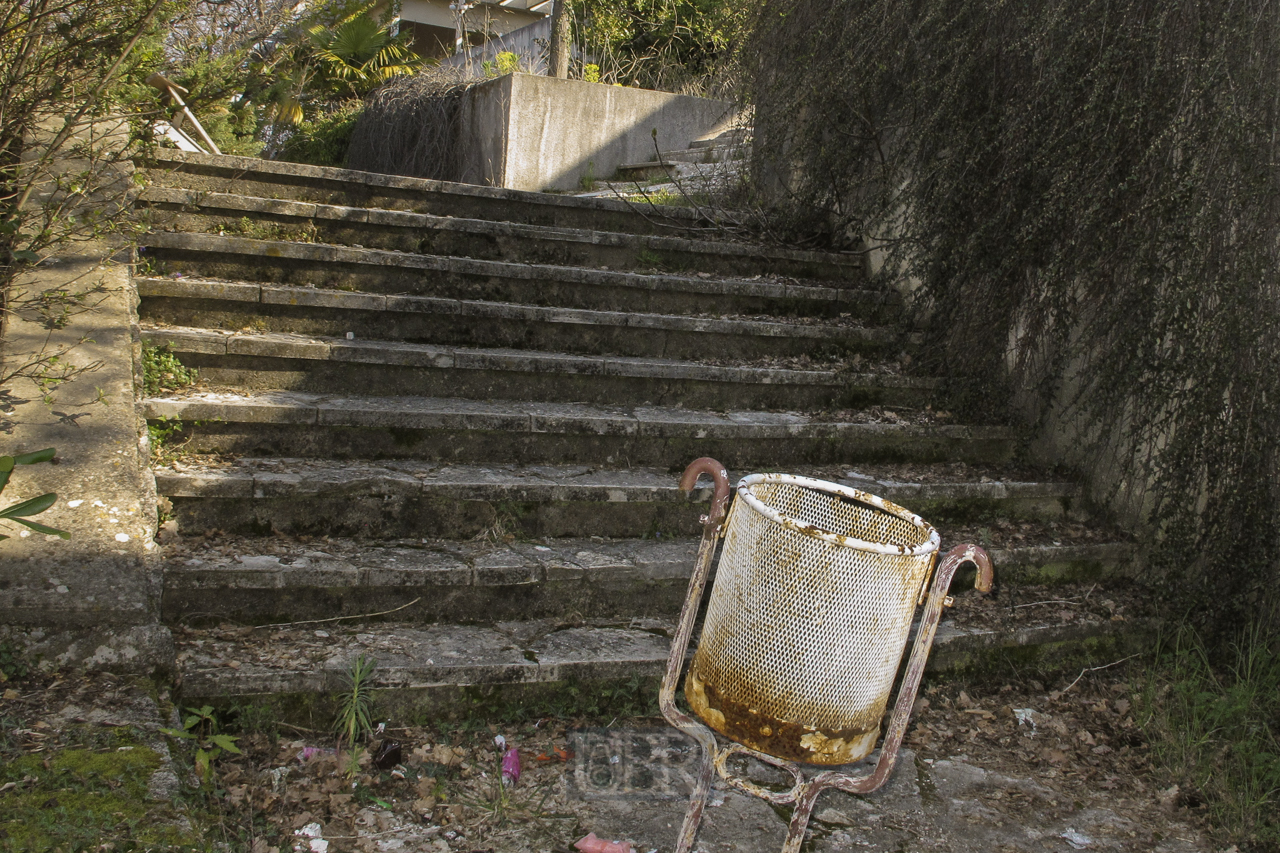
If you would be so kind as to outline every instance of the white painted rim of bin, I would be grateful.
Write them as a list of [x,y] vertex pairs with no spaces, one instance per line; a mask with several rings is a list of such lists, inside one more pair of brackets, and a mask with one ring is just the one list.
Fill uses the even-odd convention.
[[[940,537],[936,530],[921,518],[902,507],[875,495],[826,481],[795,475],[770,473],[748,475],[738,483],[737,492],[750,508],[772,521],[792,530],[839,546],[888,555],[920,557],[937,551],[940,545]],[[929,532],[928,541],[912,548],[902,545],[868,541],[820,529],[785,515],[770,507],[750,493],[750,487],[760,483],[785,483],[834,494],[876,507]]]

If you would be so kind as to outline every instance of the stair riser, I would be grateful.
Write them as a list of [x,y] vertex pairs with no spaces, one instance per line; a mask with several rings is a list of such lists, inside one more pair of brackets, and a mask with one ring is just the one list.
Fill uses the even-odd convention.
[[616,578],[605,584],[577,581],[559,581],[482,587],[345,585],[343,578],[334,578],[332,583],[279,589],[214,585],[191,588],[166,588],[161,601],[161,619],[166,622],[196,627],[224,623],[265,624],[383,612],[398,608],[420,597],[417,603],[395,613],[396,619],[420,623],[516,621],[563,617],[568,614],[602,618],[638,618],[678,615],[688,583],[687,578],[656,580]]
[[[472,666],[379,665],[373,679],[381,712],[396,719],[474,719],[479,707],[491,718],[530,719],[530,708],[559,716],[571,716],[580,702],[599,712],[599,690],[617,691],[629,705],[618,713],[635,713],[635,700],[656,696],[670,640],[657,636],[649,648],[624,648],[604,659],[541,663],[535,660]],[[1045,628],[989,642],[970,636],[935,642],[927,667],[928,673],[945,677],[1002,677],[1030,671],[1043,678],[1062,673],[1069,679],[1078,671],[1148,651],[1156,637],[1151,625],[1096,627],[1075,631]],[[183,703],[230,707],[248,702],[269,704],[280,718],[311,726],[337,712],[330,699],[344,690],[345,678],[337,659],[311,671],[257,671],[249,673],[226,667],[186,671],[181,689]]]
[[954,438],[943,435],[845,434],[814,437],[769,437],[670,435],[596,434],[533,433],[526,422],[512,425],[511,431],[476,428],[426,429],[412,426],[356,427],[309,424],[186,422],[177,438],[189,452],[253,456],[308,457],[327,459],[405,459],[472,464],[476,462],[524,464],[584,464],[620,466],[657,466],[679,471],[693,459],[708,455],[735,469],[765,469],[800,464],[821,464],[965,462],[975,464],[1006,462],[1012,457],[1014,442],[1006,438]]
[[[535,498],[486,499],[482,497],[415,497],[372,495],[324,494],[256,498],[172,497],[173,514],[182,533],[200,534],[215,529],[238,535],[338,536],[372,538],[399,538],[468,539],[494,532],[523,539],[603,536],[613,538],[696,536],[700,533],[699,509],[675,500],[610,500],[602,495],[594,500]],[[998,519],[1062,518],[1062,503],[1046,499],[985,503],[981,510],[943,501],[913,503],[909,508],[934,524],[965,523],[973,512],[983,511]]]
[[755,315],[832,317],[848,313],[867,323],[889,322],[900,316],[900,305],[876,293],[871,299],[863,292],[825,290],[833,298],[809,298],[720,292],[709,285],[705,292],[639,286],[643,281],[583,271],[575,278],[563,276],[528,277],[392,266],[378,263],[355,263],[148,247],[144,255],[160,273],[368,292],[417,295],[586,309],[671,314]]
[[274,175],[227,166],[201,166],[187,164],[178,169],[150,169],[147,174],[152,185],[197,191],[239,194],[335,205],[410,211],[436,215],[522,223],[536,225],[667,236],[696,223],[696,218],[682,210],[674,213],[658,208],[629,209],[620,204],[602,205],[550,203],[531,194],[513,192],[493,193],[459,193],[425,190],[421,184],[400,187],[379,185],[361,181],[362,173],[349,173],[354,180],[346,181],[304,176]]
[[673,273],[710,272],[720,276],[770,274],[854,282],[864,277],[861,262],[842,263],[770,257],[763,254],[704,252],[663,245],[645,246],[642,240],[615,245],[536,234],[495,234],[449,229],[415,228],[276,215],[257,212],[231,215],[180,213],[160,205],[152,211],[159,224],[166,229],[199,233],[225,233],[257,239],[293,240],[415,253],[514,262],[628,270],[656,269]]
[[549,322],[524,318],[450,313],[447,304],[440,313],[368,310],[162,297],[144,297],[138,310],[143,320],[179,326],[237,331],[248,328],[270,332],[284,332],[342,338],[349,331],[359,340],[383,340],[475,347],[505,347],[531,350],[692,360],[713,353],[722,358],[746,358],[808,356],[822,361],[856,353],[874,357],[886,351],[888,340],[850,336],[838,340],[776,335],[753,335],[734,331],[680,330],[574,322]]
[[698,508],[674,503],[614,503],[593,501],[544,503],[520,501],[466,501],[446,499],[335,495],[275,498],[172,498],[173,514],[181,531],[198,535],[214,529],[237,535],[342,536],[374,539],[420,537],[438,539],[468,540],[491,531],[523,538],[603,536],[613,538],[630,538],[661,533],[665,536],[696,536],[700,531]]
[[[187,352],[180,345],[173,348],[185,366],[199,370],[201,380],[211,385],[247,391],[284,390],[315,393],[445,397],[485,400],[572,402],[620,405],[673,405],[689,402],[712,409],[755,408],[791,410],[816,410],[829,407],[860,408],[873,405],[922,406],[930,394],[923,389],[789,384],[756,384],[748,382],[604,375],[597,373],[564,373],[536,367],[527,371],[404,366],[243,355],[221,356]],[[162,333],[153,339],[164,344]]]
[[[577,619],[622,617],[673,619],[679,614],[694,560],[692,554],[687,561],[642,567],[596,569],[533,567],[432,574],[392,569],[296,570],[287,566],[264,571],[222,567],[166,569],[161,616],[168,623],[195,626],[227,621],[262,624],[386,612],[418,600],[392,617],[398,621],[484,624],[561,617],[571,613]],[[1124,578],[1130,571],[1130,558],[1118,556],[1112,559],[1077,561],[1098,565],[1102,579]],[[956,578],[951,589],[957,593],[971,586],[972,578]],[[997,569],[1001,583],[1010,586],[1028,582],[1019,577],[1007,578]],[[1028,576],[1043,576],[1039,565],[1027,565]]]

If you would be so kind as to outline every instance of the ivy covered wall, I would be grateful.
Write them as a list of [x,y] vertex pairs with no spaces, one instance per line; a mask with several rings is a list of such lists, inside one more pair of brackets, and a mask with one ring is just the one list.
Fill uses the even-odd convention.
[[973,415],[1027,423],[1091,476],[1096,494],[1123,512],[1144,535],[1150,566],[1179,605],[1204,623],[1229,626],[1236,617],[1265,605],[1275,582],[1280,526],[1277,451],[1280,420],[1280,1],[1259,0],[765,0],[743,54],[756,114],[754,177],[773,204],[777,226],[837,244],[867,235],[885,252],[884,277],[918,282],[913,305],[928,331],[927,360],[950,377],[951,402]]

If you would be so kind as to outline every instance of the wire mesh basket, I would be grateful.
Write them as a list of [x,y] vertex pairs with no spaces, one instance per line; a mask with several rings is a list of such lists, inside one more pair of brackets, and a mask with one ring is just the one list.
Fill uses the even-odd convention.
[[685,693],[692,709],[708,726],[736,742],[779,758],[819,765],[847,764],[865,757],[874,748],[917,605],[925,590],[939,545],[938,533],[918,516],[874,495],[820,480],[784,474],[755,474],[742,479],[726,523],[725,539],[701,637],[685,683]]

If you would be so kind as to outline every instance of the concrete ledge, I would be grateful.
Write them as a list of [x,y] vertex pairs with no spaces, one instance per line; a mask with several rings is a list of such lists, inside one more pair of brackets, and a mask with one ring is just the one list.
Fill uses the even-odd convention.
[[[154,470],[158,493],[168,497],[300,497],[319,494],[397,496],[425,495],[458,500],[597,500],[605,502],[705,502],[710,500],[710,488],[699,488],[690,493],[679,491],[675,474],[659,468],[599,469],[586,466],[508,466],[444,465],[410,461],[386,464],[353,462],[341,463],[302,459],[267,459],[243,458],[232,465],[215,467],[182,463]],[[1014,511],[1019,500],[1075,497],[1080,489],[1074,484],[1059,482],[988,482],[984,483],[897,483],[873,491],[882,497],[913,507],[926,502],[955,501],[1007,502]],[[1072,554],[1066,545],[1036,547],[1034,560],[1063,560]],[[730,472],[731,483],[747,472]],[[790,472],[809,476],[803,467]],[[859,489],[864,484],[845,480]]]
[[143,339],[158,345],[171,344],[173,352],[210,354],[251,355],[261,358],[283,358],[379,364],[410,364],[443,368],[574,373],[620,376],[641,376],[766,384],[819,385],[833,387],[854,386],[932,390],[939,383],[931,378],[882,373],[848,374],[826,371],[760,367],[729,367],[696,362],[651,358],[595,356],[529,351],[436,346],[388,341],[316,337],[287,333],[236,333],[194,328],[153,327],[142,329]]
[[[863,350],[885,345],[897,339],[891,329],[817,322],[805,323],[778,321],[740,320],[678,315],[546,307],[535,305],[426,296],[403,296],[264,284],[222,282],[189,278],[175,279],[145,277],[136,281],[140,297],[194,300],[214,300],[251,304],[282,305],[380,313],[435,314],[512,321],[686,332],[711,335],[798,339],[808,342],[831,342]],[[201,314],[211,313],[209,307],[202,307]]]
[[168,627],[153,623],[133,626],[87,628],[72,630],[57,627],[0,629],[0,638],[16,645],[40,669],[46,671],[89,670],[149,676],[166,676],[174,673],[175,651],[172,633]]
[[926,425],[829,419],[821,415],[796,412],[738,411],[720,412],[656,406],[597,406],[569,403],[531,403],[419,397],[358,397],[290,392],[273,392],[260,394],[204,393],[146,399],[143,403],[147,419],[324,425],[337,426],[498,430],[518,432],[632,435],[740,439],[788,439],[827,438],[840,436],[921,438],[938,437],[950,440],[1011,441],[1014,433],[1004,426]]
[[[333,535],[304,542],[287,540],[266,544],[251,538],[230,538],[206,545],[201,537],[177,540],[168,547],[165,568],[164,618],[173,624],[215,624],[224,620],[252,624],[394,612],[394,620],[467,624],[564,616],[673,618],[679,610],[696,554],[698,539],[687,531],[673,537],[620,539],[549,538],[538,541],[491,541],[408,538],[377,541]],[[1017,594],[1044,555],[1032,547],[993,552],[997,578],[1005,589]],[[1128,553],[1106,544],[1074,546],[1075,556],[1106,567],[1094,581],[1122,583],[1129,573]],[[698,506],[678,505],[674,511],[697,526]],[[602,527],[603,505],[591,512],[596,528]],[[944,543],[953,541],[942,524]],[[964,584],[958,580],[952,587],[962,593]],[[1067,635],[1053,634],[1055,643]]]
[[[10,524],[2,531],[14,537],[0,543],[0,623],[43,627],[134,626],[154,623],[158,614],[159,575],[152,551],[156,520],[154,483],[146,462],[143,422],[134,400],[135,348],[137,344],[136,301],[127,266],[103,260],[108,250],[87,247],[91,254],[50,259],[14,283],[5,330],[5,361],[8,366],[42,350],[53,352],[68,346],[59,363],[91,368],[72,379],[38,388],[28,381],[0,389],[0,425],[7,434],[4,445],[17,453],[55,446],[59,463],[17,467],[0,503],[6,505],[50,491],[58,494],[58,502],[35,520],[71,533],[67,541]],[[82,294],[91,310],[51,323],[37,296],[50,291],[72,297]]]
[[937,380],[886,373],[854,374],[834,371],[728,366],[661,358],[584,355],[505,348],[487,349],[327,338],[281,333],[247,334],[167,327],[143,329],[144,340],[157,345],[169,345],[186,366],[197,368],[204,382],[220,387],[381,395],[450,393],[478,399],[627,402],[697,399],[705,405],[796,406],[810,409],[877,405],[922,406]]

